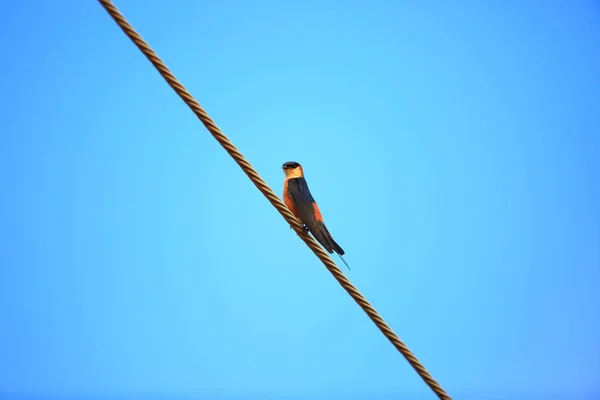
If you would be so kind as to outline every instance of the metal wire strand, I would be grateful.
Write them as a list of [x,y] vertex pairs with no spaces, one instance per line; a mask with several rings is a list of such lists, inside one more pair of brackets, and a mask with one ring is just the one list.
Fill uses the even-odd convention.
[[158,56],[128,22],[113,3],[108,0],[98,0],[101,4],[124,32],[150,61],[172,88],[197,116],[213,136],[230,155],[259,190],[277,210],[307,245],[323,263],[339,283],[363,310],[400,353],[405,357],[410,364],[440,399],[451,400],[451,398],[404,343],[399,338],[366,299],[347,278],[321,246],[309,235],[303,230],[299,221],[266,183],[230,140],[222,132],[201,106],[177,79]]

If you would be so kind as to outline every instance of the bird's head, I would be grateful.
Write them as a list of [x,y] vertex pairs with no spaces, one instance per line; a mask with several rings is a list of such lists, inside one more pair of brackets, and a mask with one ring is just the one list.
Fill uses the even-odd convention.
[[285,176],[290,178],[301,177],[303,176],[303,171],[302,167],[299,163],[291,161],[290,161],[283,164],[282,168],[285,175]]

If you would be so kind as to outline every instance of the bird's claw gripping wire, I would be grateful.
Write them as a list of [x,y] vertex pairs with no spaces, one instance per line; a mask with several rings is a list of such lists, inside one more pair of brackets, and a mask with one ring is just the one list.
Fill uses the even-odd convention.
[[[301,225],[303,229],[306,233],[309,233],[309,229],[303,222],[302,225]],[[290,229],[294,229],[293,228],[290,224]]]

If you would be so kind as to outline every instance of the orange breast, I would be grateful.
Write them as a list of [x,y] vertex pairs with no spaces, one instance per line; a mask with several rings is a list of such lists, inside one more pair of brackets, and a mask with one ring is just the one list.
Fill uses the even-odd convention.
[[286,179],[285,181],[284,179],[283,195],[283,199],[285,204],[296,217],[299,218],[299,214],[296,209],[291,199],[288,194],[288,179]]

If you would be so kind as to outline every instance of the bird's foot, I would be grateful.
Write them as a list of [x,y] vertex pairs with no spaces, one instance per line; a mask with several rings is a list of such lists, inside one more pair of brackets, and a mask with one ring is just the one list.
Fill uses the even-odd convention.
[[[301,225],[303,230],[307,233],[309,233],[309,228],[304,224]],[[290,224],[290,229],[294,229],[293,228]]]

